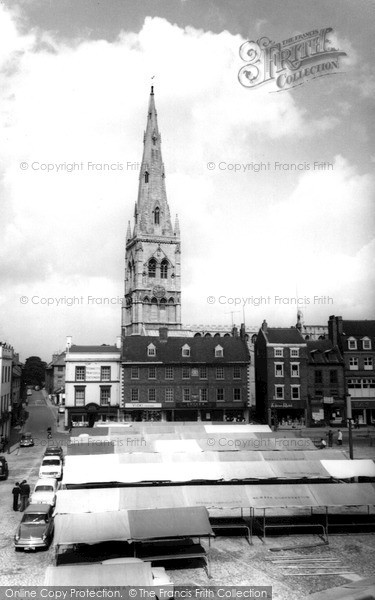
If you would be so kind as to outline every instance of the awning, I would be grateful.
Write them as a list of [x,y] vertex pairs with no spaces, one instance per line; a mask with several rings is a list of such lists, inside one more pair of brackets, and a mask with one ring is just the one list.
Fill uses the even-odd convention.
[[246,490],[249,505],[255,508],[277,508],[300,507],[309,507],[317,505],[311,490],[312,486],[301,484],[302,485],[280,484],[278,485],[267,485],[263,486],[259,485],[250,486],[246,486]]
[[158,440],[153,443],[155,452],[170,453],[168,454],[177,453],[181,453],[186,452],[193,453],[201,453],[202,450],[195,439],[191,439],[189,440]]
[[322,460],[321,462],[324,467],[331,476],[337,479],[346,479],[354,477],[364,477],[375,478],[375,465],[373,461],[369,459],[364,459],[362,460],[350,460],[346,461],[338,460]]
[[347,483],[345,484],[314,484],[310,486],[315,499],[317,506],[368,506],[375,505],[375,490],[372,484],[368,483],[357,484]]
[[[275,478],[280,479],[324,479],[330,477],[329,471],[323,467],[322,462],[331,462],[329,461],[310,461],[306,460],[304,461],[273,461],[269,463]],[[336,461],[341,463],[344,461]]]
[[56,567],[52,566],[47,567],[44,581],[44,585],[49,586],[113,586],[153,586],[151,563],[139,561],[122,564],[89,564],[85,563],[70,565],[64,565]]
[[129,541],[174,538],[189,536],[193,537],[214,535],[209,521],[208,512],[205,507],[197,507],[189,508],[178,508],[137,510],[120,510],[113,512],[70,514],[59,514],[55,516],[55,524],[54,545],[68,545],[81,543],[92,544],[108,541]]

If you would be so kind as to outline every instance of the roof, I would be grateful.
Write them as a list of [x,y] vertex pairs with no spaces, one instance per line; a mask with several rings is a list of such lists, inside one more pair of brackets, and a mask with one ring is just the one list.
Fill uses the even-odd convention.
[[29,506],[25,509],[25,513],[36,513],[34,512],[41,513],[48,513],[51,507],[49,504],[41,503],[32,503],[34,504],[29,504]]
[[49,363],[46,368],[49,369],[50,369],[55,366],[65,366],[65,357],[66,353],[64,352],[63,352],[60,354]]
[[343,363],[343,359],[339,350],[337,346],[333,346],[332,342],[326,338],[325,340],[307,341],[307,348],[309,356],[309,362],[314,364],[323,363],[331,364],[334,363],[336,364]]
[[[162,340],[158,337],[137,335],[124,338],[122,359],[123,363],[148,362],[177,363],[210,363],[223,364],[231,362],[249,363],[249,351],[246,342],[240,337],[213,338],[207,337],[198,337],[194,338],[188,337],[176,337]],[[147,348],[152,343],[156,349],[156,355],[148,357]],[[190,357],[182,356],[182,347],[187,344],[190,348]],[[223,349],[223,357],[215,357],[215,349],[219,344]]]
[[281,344],[301,344],[306,343],[304,339],[300,333],[297,329],[293,327],[287,328],[272,328],[268,327],[266,332],[262,329],[259,331],[262,331],[266,339],[267,343],[274,344],[280,343]]
[[343,320],[343,335],[350,337],[352,336],[360,338],[365,337],[375,338],[375,320]]
[[49,586],[120,586],[152,586],[153,582],[151,564],[142,561],[132,562],[129,561],[124,564],[89,564],[85,563],[69,565],[50,566],[46,569],[44,585]]
[[102,345],[85,346],[77,345],[72,345],[69,350],[69,354],[74,353],[108,353],[121,352],[117,346],[112,346],[104,344]]

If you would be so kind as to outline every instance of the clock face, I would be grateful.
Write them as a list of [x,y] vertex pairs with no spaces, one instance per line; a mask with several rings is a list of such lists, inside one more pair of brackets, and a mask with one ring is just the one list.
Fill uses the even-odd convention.
[[152,291],[153,295],[157,298],[162,298],[166,295],[166,291],[163,285],[157,285],[155,286],[154,286]]

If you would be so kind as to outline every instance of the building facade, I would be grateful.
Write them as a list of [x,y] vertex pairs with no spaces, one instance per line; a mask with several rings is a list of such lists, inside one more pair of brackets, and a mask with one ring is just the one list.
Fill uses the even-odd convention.
[[1,342],[0,345],[0,436],[9,439],[10,434],[12,407],[12,380],[13,356],[14,354],[13,347],[6,343]]
[[169,337],[167,328],[160,328],[159,336],[128,336],[124,338],[122,362],[123,401],[122,408],[125,420],[201,421],[247,420],[249,396],[248,378],[249,353],[246,341],[241,336],[215,337]]
[[72,345],[67,348],[65,359],[66,363],[65,394],[65,426],[93,426],[95,422],[115,421],[119,419],[120,413],[119,407],[120,403],[120,367],[121,345],[119,340],[116,346],[103,345],[99,346],[84,346]]
[[325,340],[307,341],[308,365],[308,423],[311,425],[342,425],[346,410],[345,383],[345,367],[343,358],[337,345],[335,347],[330,340],[326,339]]
[[369,425],[375,422],[375,374],[374,370],[375,356],[375,320],[343,320],[341,316],[329,316],[329,336],[333,344],[337,344],[344,358],[345,366],[345,373],[346,391],[350,395],[352,408],[352,417],[360,425]]
[[161,151],[161,137],[159,131],[153,89],[151,87],[146,128],[143,142],[144,146],[139,178],[139,191],[134,213],[134,226],[132,230],[129,222],[126,237],[125,273],[125,295],[122,313],[122,336],[135,334],[149,334],[150,330],[166,325],[171,330],[181,330],[181,246],[179,225],[177,215],[174,226],[172,226],[165,185],[165,171]]
[[306,426],[308,421],[307,384],[307,343],[296,328],[270,328],[264,320],[255,343],[256,400],[256,405],[258,418],[272,426],[289,427],[301,427]]
[[47,391],[53,398],[56,404],[62,404],[65,397],[65,373],[66,369],[65,352],[53,354],[51,362],[46,366],[46,384],[45,386]]

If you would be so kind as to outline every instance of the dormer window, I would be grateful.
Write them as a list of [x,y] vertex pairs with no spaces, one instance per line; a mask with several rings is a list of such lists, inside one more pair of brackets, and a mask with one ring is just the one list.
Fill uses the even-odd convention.
[[159,225],[160,223],[160,209],[157,207],[156,206],[154,213],[154,223],[155,225]]
[[151,258],[148,264],[148,277],[153,278],[155,278],[156,274],[156,260]]
[[145,183],[148,183],[149,181],[149,175],[148,171],[145,171],[144,178]]
[[354,338],[348,338],[348,349],[351,350],[357,350],[357,340]]
[[150,356],[156,356],[156,348],[152,343],[147,346],[147,355]]
[[363,350],[371,350],[371,340],[367,337],[363,338],[362,339],[362,346]]
[[167,279],[168,277],[168,261],[164,259],[161,263],[160,272],[161,279]]
[[215,348],[215,357],[223,357],[223,347],[222,347],[219,345],[218,344]]
[[185,357],[190,357],[190,349],[189,345],[185,344],[182,348],[182,356]]

